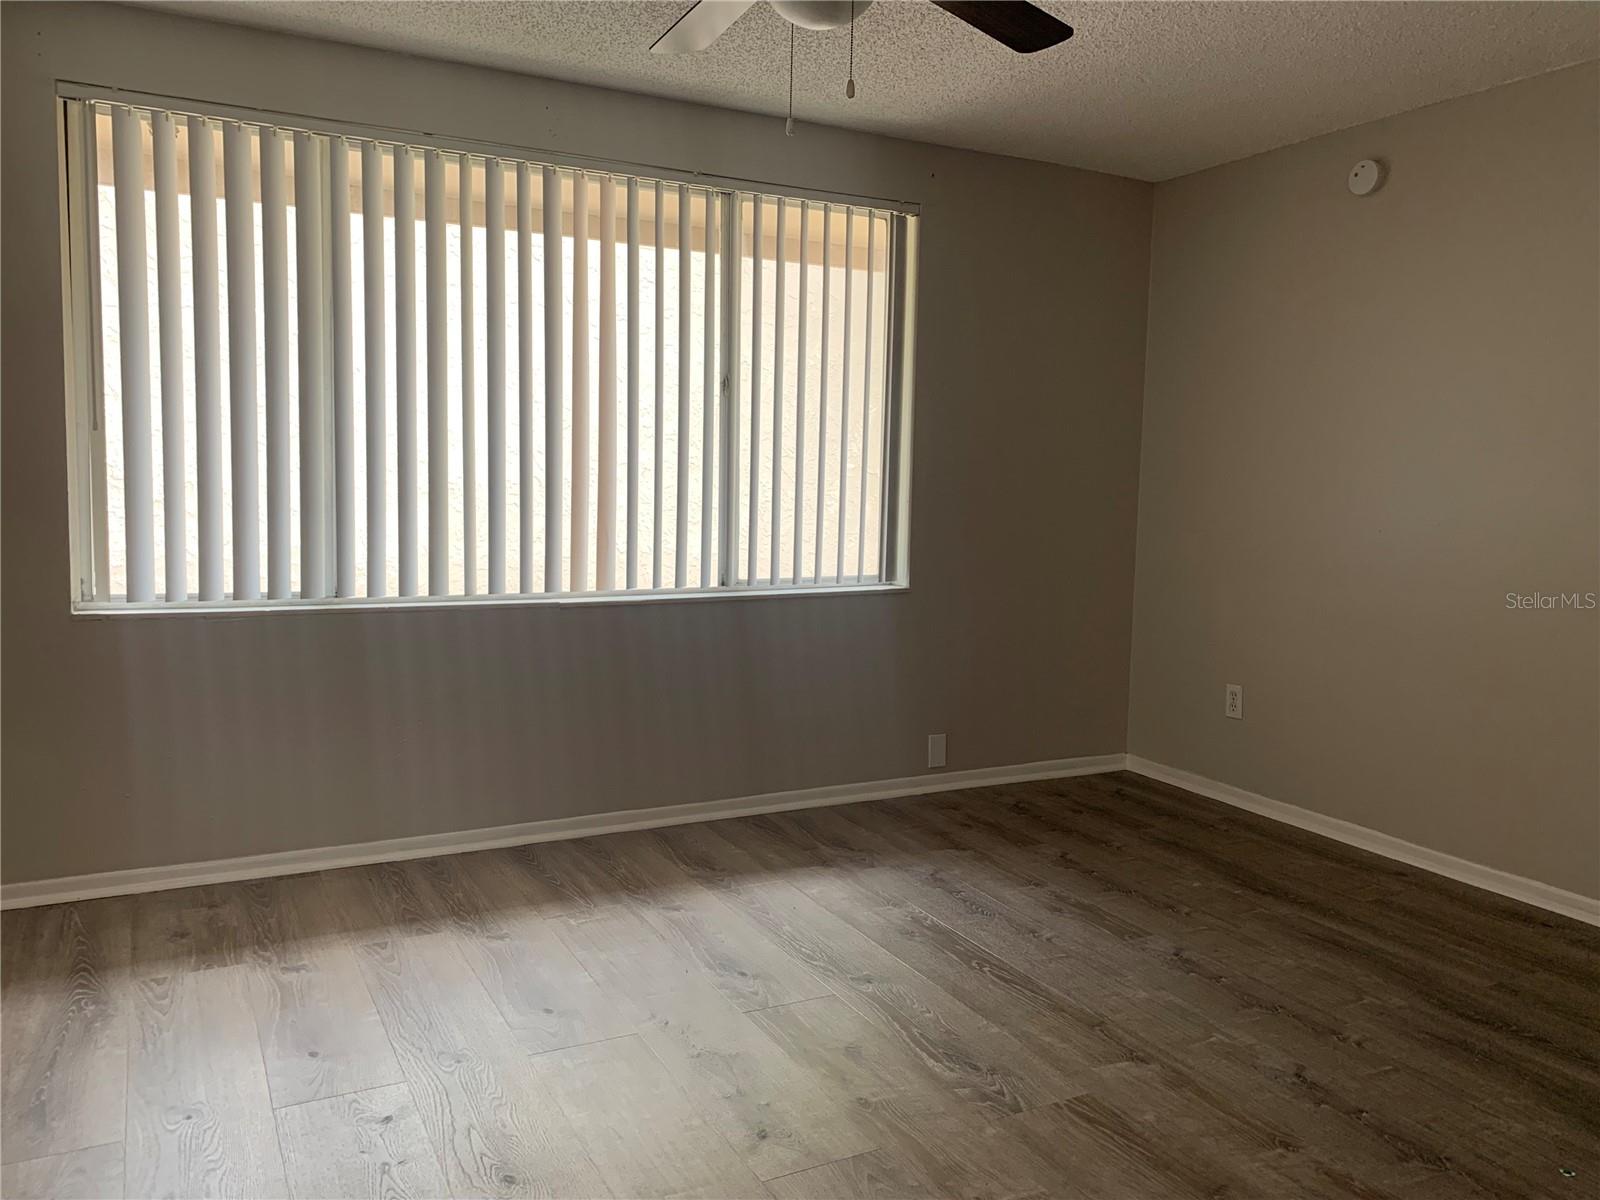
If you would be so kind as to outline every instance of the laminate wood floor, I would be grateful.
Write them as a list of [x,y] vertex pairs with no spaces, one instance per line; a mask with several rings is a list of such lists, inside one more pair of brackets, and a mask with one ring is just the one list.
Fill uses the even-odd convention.
[[0,1194],[24,1197],[1100,1197],[1413,1197],[1423,1200],[1600,1197],[1600,932],[1124,773],[985,789],[10,912],[3,926]]

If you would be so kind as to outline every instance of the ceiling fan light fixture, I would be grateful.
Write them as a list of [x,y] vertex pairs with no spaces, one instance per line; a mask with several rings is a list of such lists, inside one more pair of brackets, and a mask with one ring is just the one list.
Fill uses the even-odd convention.
[[[932,0],[933,4],[988,37],[1018,53],[1030,54],[1059,44],[1074,35],[1072,27],[1028,0]],[[736,20],[756,4],[758,0],[697,0],[650,48],[656,54],[698,53],[710,47]],[[848,27],[853,35],[856,18],[870,6],[872,0],[767,0],[771,7],[794,28],[826,30]]]
[[848,25],[870,5],[871,0],[785,0],[769,0],[770,6],[787,21],[798,27],[818,31],[837,29]]

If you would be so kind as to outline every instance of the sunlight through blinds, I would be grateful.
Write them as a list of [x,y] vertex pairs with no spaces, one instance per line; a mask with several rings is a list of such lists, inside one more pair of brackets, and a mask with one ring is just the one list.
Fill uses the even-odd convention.
[[911,216],[891,209],[558,165],[465,149],[95,101],[65,101],[90,172],[68,171],[95,231],[81,260],[95,273],[89,345],[106,431],[75,482],[100,508],[79,594],[103,603],[155,605],[364,602],[874,583],[894,580],[885,542],[892,470],[904,452],[894,380],[897,258]]

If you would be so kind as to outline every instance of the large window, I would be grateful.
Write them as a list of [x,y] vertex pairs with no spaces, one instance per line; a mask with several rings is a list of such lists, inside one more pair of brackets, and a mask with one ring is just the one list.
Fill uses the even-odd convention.
[[103,100],[64,100],[69,271],[74,600],[81,609],[457,601],[530,596],[869,586],[905,582],[907,294],[916,216],[904,206],[816,195],[781,195],[694,177],[662,179],[472,148]]

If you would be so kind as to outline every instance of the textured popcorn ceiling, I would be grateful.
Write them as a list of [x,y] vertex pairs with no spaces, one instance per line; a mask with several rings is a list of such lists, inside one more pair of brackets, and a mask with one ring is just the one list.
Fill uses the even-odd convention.
[[[858,96],[844,99],[848,32],[798,32],[795,108],[801,120],[1057,162],[1152,180],[1173,177],[1315,135],[1600,56],[1600,7],[1593,3],[1369,3],[1284,0],[1268,3],[1045,3],[1078,31],[1069,43],[1033,56],[1016,56],[923,0],[879,0],[858,19],[855,50]],[[678,57],[653,57],[647,47],[689,6],[686,2],[391,2],[387,0],[201,0],[158,5],[193,15],[757,112],[781,115],[787,102],[788,25],[763,3],[748,11],[707,53]]]

